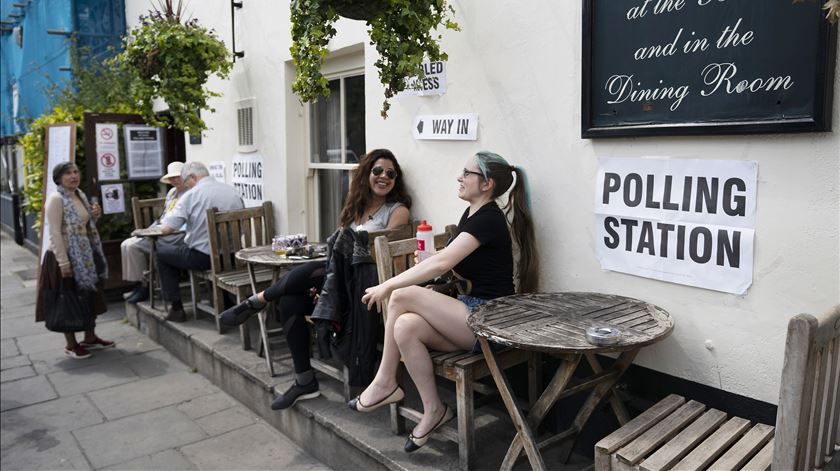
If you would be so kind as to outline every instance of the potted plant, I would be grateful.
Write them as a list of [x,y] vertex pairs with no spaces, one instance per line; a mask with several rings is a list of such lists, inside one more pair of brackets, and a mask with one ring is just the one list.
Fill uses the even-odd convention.
[[199,113],[201,109],[215,110],[207,105],[208,99],[221,95],[208,89],[205,85],[210,75],[215,74],[221,78],[227,78],[232,68],[231,54],[222,41],[217,38],[214,31],[201,26],[195,18],[183,19],[182,0],[158,0],[157,7],[146,16],[141,16],[141,24],[133,29],[124,41],[124,51],[115,58],[118,64],[130,71],[133,78],[131,96],[139,105],[141,112],[148,123],[163,126],[170,123],[163,123],[153,110],[153,99],[162,98],[168,105],[173,126],[197,136],[206,126]]
[[421,63],[425,58],[431,61],[446,60],[448,55],[440,49],[441,35],[434,32],[439,27],[459,31],[459,26],[449,17],[455,10],[444,0],[294,0],[291,5],[292,39],[291,54],[298,73],[291,89],[304,101],[312,101],[329,94],[328,82],[319,71],[327,52],[327,45],[336,32],[333,25],[339,16],[367,21],[370,38],[380,56],[374,64],[379,72],[379,79],[385,87],[385,98],[381,114],[385,118],[390,107],[389,99],[406,87],[405,78],[415,75],[422,75]]

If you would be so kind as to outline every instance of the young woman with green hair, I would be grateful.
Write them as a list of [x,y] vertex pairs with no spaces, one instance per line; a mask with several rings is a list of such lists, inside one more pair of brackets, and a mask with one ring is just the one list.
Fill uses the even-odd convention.
[[[434,431],[454,416],[453,411],[441,401],[437,389],[429,350],[449,351],[477,349],[476,337],[466,323],[467,316],[474,308],[490,299],[536,289],[537,261],[530,210],[530,198],[526,174],[523,168],[511,165],[496,153],[482,151],[467,160],[463,172],[458,176],[459,188],[458,196],[469,203],[458,224],[458,233],[446,248],[401,274],[367,290],[362,299],[369,307],[382,302],[390,296],[382,360],[373,382],[347,405],[355,411],[368,412],[403,399],[404,393],[397,383],[396,376],[401,356],[421,396],[424,414],[405,443],[405,451],[412,452],[423,446]],[[448,272],[452,270],[471,282],[471,292],[456,299],[416,285]],[[495,201],[510,189],[510,194],[503,209]],[[519,260],[515,270],[513,256],[513,240],[519,249]],[[509,229],[508,220],[512,212],[512,223]],[[515,289],[514,274],[519,281]]]

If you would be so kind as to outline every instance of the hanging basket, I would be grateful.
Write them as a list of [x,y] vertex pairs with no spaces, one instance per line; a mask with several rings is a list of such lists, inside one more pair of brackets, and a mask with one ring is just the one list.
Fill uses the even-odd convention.
[[388,5],[388,0],[334,0],[333,5],[339,15],[343,17],[356,20],[369,21],[382,13]]

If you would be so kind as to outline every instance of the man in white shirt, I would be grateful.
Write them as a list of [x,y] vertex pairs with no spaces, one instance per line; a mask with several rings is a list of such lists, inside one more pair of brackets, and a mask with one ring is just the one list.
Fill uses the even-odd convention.
[[244,207],[241,197],[234,187],[218,181],[211,177],[206,166],[199,162],[187,162],[183,167],[181,174],[184,185],[190,190],[179,199],[172,212],[163,219],[161,230],[165,234],[169,234],[186,224],[185,244],[163,248],[157,252],[157,262],[164,298],[172,304],[166,319],[175,322],[184,322],[186,318],[181,299],[179,285],[180,271],[185,270],[210,270],[211,264],[209,238],[206,216],[207,209],[214,207],[221,211],[240,209]]
[[[146,257],[150,254],[151,241],[147,238],[137,237],[131,237],[121,242],[122,268],[122,280],[135,282],[134,289],[125,300],[129,303],[135,303],[147,300],[149,296],[149,288],[143,279],[143,272],[148,266]],[[150,227],[159,226],[165,217],[173,210],[179,199],[188,189],[184,187],[181,177],[183,162],[173,162],[168,165],[166,174],[159,181],[172,186],[165,198],[164,209],[159,219],[153,222]],[[179,233],[161,237],[155,242],[158,250],[167,245],[183,244],[184,235]]]

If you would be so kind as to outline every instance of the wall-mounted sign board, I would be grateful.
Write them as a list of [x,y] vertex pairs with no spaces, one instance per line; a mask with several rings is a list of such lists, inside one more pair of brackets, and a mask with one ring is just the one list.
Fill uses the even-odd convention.
[[776,0],[772,1],[736,0],[584,0],[582,76],[582,138],[590,137],[830,131],[837,29],[825,20],[821,1]]
[[477,140],[478,115],[473,113],[468,114],[438,115],[420,115],[414,118],[413,129],[414,138],[420,140]]
[[44,212],[47,199],[56,190],[57,186],[52,179],[53,170],[58,164],[75,161],[76,129],[76,124],[71,122],[47,125],[45,139],[46,151],[43,173],[43,204],[41,212],[41,218],[42,222],[39,242],[41,246],[39,252],[42,260],[49,245],[49,225]]

